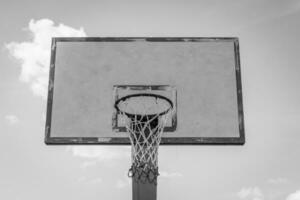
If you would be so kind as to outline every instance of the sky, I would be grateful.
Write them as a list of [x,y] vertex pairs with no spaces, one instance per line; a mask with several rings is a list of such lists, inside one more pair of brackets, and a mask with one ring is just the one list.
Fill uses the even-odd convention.
[[97,37],[110,36],[170,36],[220,37],[230,36],[239,37],[241,62],[245,124],[246,144],[242,146],[161,146],[159,154],[159,168],[158,199],[191,200],[198,199],[221,200],[300,200],[300,137],[299,133],[300,107],[299,79],[300,71],[299,53],[300,49],[300,2],[295,0],[248,0],[209,1],[201,0],[160,0],[146,1],[142,0],[114,1],[57,1],[12,0],[0,2],[0,21],[1,25],[0,50],[0,132],[0,198],[8,200],[56,199],[60,200],[71,199],[75,200],[90,199],[131,200],[131,183],[126,173],[130,164],[130,148],[122,146],[48,146],[44,145],[44,132],[46,108],[46,90],[48,77],[50,50],[50,38],[54,36],[93,36]]

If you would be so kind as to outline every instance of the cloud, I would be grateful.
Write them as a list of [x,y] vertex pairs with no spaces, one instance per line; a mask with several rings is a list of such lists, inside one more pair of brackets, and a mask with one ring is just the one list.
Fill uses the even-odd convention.
[[83,162],[80,166],[80,168],[85,169],[89,168],[90,167],[95,166],[97,164],[97,160],[95,161],[87,161]]
[[264,196],[261,190],[257,187],[250,187],[248,188],[242,188],[237,194],[237,195],[240,199],[255,200],[263,200],[264,198]]
[[93,179],[89,181],[89,183],[94,184],[102,183],[103,182],[102,178],[95,178],[97,179]]
[[167,178],[174,178],[183,177],[183,175],[181,173],[177,172],[171,172],[161,171],[159,172],[160,176],[160,177]]
[[7,122],[11,125],[17,124],[19,121],[18,117],[14,115],[6,115],[5,118]]
[[103,179],[99,177],[97,178],[90,179],[85,176],[82,176],[77,179],[77,183],[93,184],[95,184],[102,183],[103,181]]
[[131,182],[131,179],[127,177],[126,176],[126,180],[121,179],[117,180],[116,186],[117,187],[115,188],[122,189],[126,187],[130,186]]
[[46,120],[46,112],[43,112],[41,116],[42,123],[43,122],[47,121]]
[[300,200],[300,190],[297,191],[289,195],[286,200]]
[[84,28],[77,29],[67,26],[63,24],[55,25],[53,21],[48,19],[42,19],[35,21],[33,18],[29,23],[29,24],[26,30],[32,38],[28,41],[18,42],[11,42],[5,45],[9,52],[11,56],[15,59],[20,62],[21,71],[20,76],[20,80],[23,82],[28,83],[30,87],[34,94],[41,97],[46,98],[47,94],[48,77],[50,60],[51,37],[82,37],[86,36],[86,34],[83,29]]
[[280,185],[289,183],[288,179],[279,177],[279,178],[270,179],[267,181],[269,184]]
[[85,162],[84,166],[82,167],[86,167],[91,166],[95,164],[94,162],[99,162],[124,158],[126,157],[130,158],[130,147],[119,147],[121,146],[116,147],[96,146],[69,146],[68,148],[67,146],[67,151],[71,152],[74,156],[87,159],[91,159],[91,161],[89,162]]

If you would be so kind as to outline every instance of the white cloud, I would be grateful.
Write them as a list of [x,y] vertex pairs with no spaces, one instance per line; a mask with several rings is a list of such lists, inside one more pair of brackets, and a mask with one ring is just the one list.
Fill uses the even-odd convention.
[[73,156],[79,157],[87,159],[92,159],[92,161],[88,163],[85,164],[85,167],[92,166],[90,165],[96,164],[92,162],[106,161],[109,160],[120,159],[125,157],[129,157],[127,158],[130,159],[130,147],[124,147],[116,146],[112,147],[102,146],[69,146],[66,150],[72,152]]
[[86,176],[82,176],[78,178],[77,181],[79,183],[85,182],[87,179],[87,177]]
[[13,125],[19,122],[19,120],[17,116],[13,115],[6,115],[5,118],[7,122],[11,125]]
[[288,179],[279,177],[279,178],[268,179],[270,180],[266,181],[270,184],[278,185],[287,184],[289,182]]
[[297,191],[289,195],[286,200],[300,200],[300,190]]
[[43,122],[47,121],[46,120],[46,112],[43,112],[41,116],[42,123]]
[[127,179],[125,180],[121,179],[117,180],[116,186],[118,189],[122,189],[126,187],[130,186],[131,180],[131,179],[127,177]]
[[103,181],[103,179],[99,177],[97,178],[90,179],[85,176],[82,176],[77,179],[77,183],[93,184],[95,184],[102,183]]
[[264,196],[261,190],[257,187],[250,187],[248,188],[242,188],[237,194],[237,195],[240,199],[255,200],[263,200],[264,198]]
[[177,172],[171,172],[161,171],[159,172],[160,176],[160,177],[167,178],[173,178],[182,177],[183,175],[181,173]]
[[24,82],[29,84],[34,94],[41,97],[46,98],[47,94],[48,77],[50,60],[51,37],[82,37],[86,36],[86,34],[83,29],[84,28],[77,29],[61,24],[56,26],[52,20],[46,19],[36,20],[32,19],[26,29],[32,37],[30,41],[16,42],[11,42],[5,45],[8,50],[11,56],[20,62],[21,72],[20,76],[20,80]]
[[97,164],[97,160],[95,161],[84,161],[80,166],[80,168],[85,169],[89,168],[90,167],[95,166]]
[[103,182],[102,178],[95,178],[97,179],[93,179],[89,181],[89,183],[94,184],[102,183]]

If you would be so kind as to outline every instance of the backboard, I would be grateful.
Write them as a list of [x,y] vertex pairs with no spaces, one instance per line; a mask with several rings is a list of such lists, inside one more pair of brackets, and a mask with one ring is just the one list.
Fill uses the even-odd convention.
[[152,93],[163,96],[171,100],[174,106],[174,111],[165,126],[161,144],[245,144],[244,131],[241,77],[238,38],[154,38],[53,38],[52,43],[47,112],[45,144],[130,144],[125,126],[122,122],[122,115],[115,109],[114,104],[118,99],[128,95],[140,93]]

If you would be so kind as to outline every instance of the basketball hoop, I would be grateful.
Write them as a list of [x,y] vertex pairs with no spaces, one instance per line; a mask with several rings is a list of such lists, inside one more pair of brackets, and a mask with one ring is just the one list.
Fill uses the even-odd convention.
[[158,149],[163,131],[169,116],[173,109],[173,105],[172,101],[165,97],[160,95],[148,93],[140,93],[126,96],[119,99],[115,103],[115,108],[123,117],[126,128],[128,133],[132,148],[132,164],[130,170],[129,168],[128,176],[133,178],[142,182],[156,183],[158,174]]

